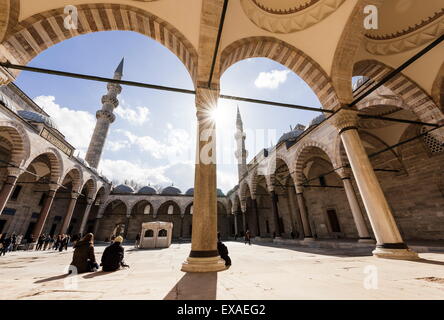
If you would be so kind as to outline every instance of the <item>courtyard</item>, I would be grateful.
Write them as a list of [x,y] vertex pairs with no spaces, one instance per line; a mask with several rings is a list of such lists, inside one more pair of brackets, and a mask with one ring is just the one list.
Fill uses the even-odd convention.
[[[112,299],[145,299],[149,300],[200,299],[209,300],[216,299],[251,300],[270,299],[274,300],[331,299],[442,299],[444,295],[444,253],[421,253],[419,261],[408,261],[381,259],[371,256],[371,251],[363,248],[332,249],[297,247],[288,245],[262,244],[245,245],[240,242],[226,242],[234,265],[227,271],[216,273],[184,273],[180,271],[181,263],[186,259],[191,247],[189,243],[180,244],[174,243],[169,249],[147,250],[138,250],[129,245],[125,245],[125,261],[131,267],[113,273],[95,272],[66,277],[66,271],[72,257],[72,247],[62,253],[51,251],[16,251],[0,257],[0,300],[25,299],[35,300]],[[105,245],[97,245],[95,250],[98,262]]]

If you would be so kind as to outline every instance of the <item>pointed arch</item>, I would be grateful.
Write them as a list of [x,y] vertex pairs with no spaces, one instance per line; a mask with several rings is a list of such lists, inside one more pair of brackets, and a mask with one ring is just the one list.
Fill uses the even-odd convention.
[[262,57],[271,59],[281,64],[294,72],[307,83],[317,96],[324,108],[329,109],[334,109],[340,106],[340,103],[332,84],[331,80],[327,74],[317,62],[300,50],[281,40],[271,37],[251,37],[238,40],[226,47],[221,54],[220,76],[231,66],[237,62],[250,58],[257,57]]
[[30,140],[28,135],[24,128],[19,124],[15,122],[8,120],[0,120],[0,134],[5,133],[5,137],[12,145],[10,162],[17,166],[21,166],[25,161],[29,159],[31,150]]
[[115,30],[124,31],[133,31],[145,35],[162,44],[175,54],[183,63],[189,72],[191,77],[195,81],[197,69],[197,51],[181,32],[164,20],[144,10],[129,5],[96,3],[77,5],[78,15],[78,29],[68,29],[64,27],[64,8],[54,9],[34,15],[17,24],[2,44],[6,57],[10,62],[25,65],[32,59],[47,48],[60,42],[82,34],[86,34],[94,32]]

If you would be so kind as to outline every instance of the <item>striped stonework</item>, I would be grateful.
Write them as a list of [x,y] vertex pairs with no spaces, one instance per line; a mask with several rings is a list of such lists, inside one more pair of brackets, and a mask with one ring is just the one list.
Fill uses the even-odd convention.
[[311,141],[305,142],[299,147],[295,157],[295,167],[293,177],[294,175],[294,183],[298,186],[304,182],[304,175],[303,171],[306,164],[309,159],[316,157],[325,159],[331,163],[335,169],[337,166],[334,160],[335,160],[334,155],[331,155],[327,147],[319,142]]
[[29,157],[30,149],[30,144],[29,139],[23,128],[14,122],[6,120],[2,120],[0,123],[0,135],[8,141],[12,147],[11,151],[11,155],[10,162],[16,165],[20,165]]
[[[422,121],[435,123],[444,120],[443,114],[431,98],[420,86],[401,73],[400,73],[386,83],[384,85],[403,100],[407,108],[411,111]],[[354,76],[366,76],[377,82],[393,70],[393,69],[380,62],[373,60],[365,60],[357,63],[354,68]]]
[[339,107],[340,104],[330,79],[321,66],[303,52],[283,41],[270,37],[253,37],[236,41],[223,50],[221,58],[221,75],[232,65],[242,60],[255,57],[264,57],[275,61],[285,66],[296,73],[300,77],[308,84],[318,97],[323,107],[327,109],[333,109]]
[[66,16],[63,8],[49,11],[35,15],[19,23],[2,44],[5,50],[5,56],[12,63],[26,64],[41,52],[55,44],[78,35],[101,31],[119,30],[124,31],[134,31],[147,36],[161,43],[175,54],[184,64],[194,81],[197,68],[197,51],[187,39],[175,28],[165,21],[143,10],[128,5],[110,4],[87,4],[77,6],[78,12],[78,29],[66,29],[64,25]]

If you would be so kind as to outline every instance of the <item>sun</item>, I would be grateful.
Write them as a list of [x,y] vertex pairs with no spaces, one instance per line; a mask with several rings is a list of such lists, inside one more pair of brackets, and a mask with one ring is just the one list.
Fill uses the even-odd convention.
[[220,125],[225,125],[229,124],[230,121],[234,123],[235,119],[235,116],[233,116],[233,112],[234,108],[232,104],[228,102],[221,99],[222,100],[219,100],[218,104],[211,112],[210,118],[216,123]]

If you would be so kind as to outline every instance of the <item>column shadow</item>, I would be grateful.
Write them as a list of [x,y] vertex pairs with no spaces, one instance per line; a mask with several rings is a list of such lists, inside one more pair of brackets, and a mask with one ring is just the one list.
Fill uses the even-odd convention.
[[217,292],[217,272],[210,272],[206,273],[186,273],[170,291],[164,298],[163,300],[216,300]]
[[39,280],[34,282],[36,284],[47,282],[59,280],[63,279],[68,277],[70,275],[67,273],[65,274],[64,274],[47,278]]

